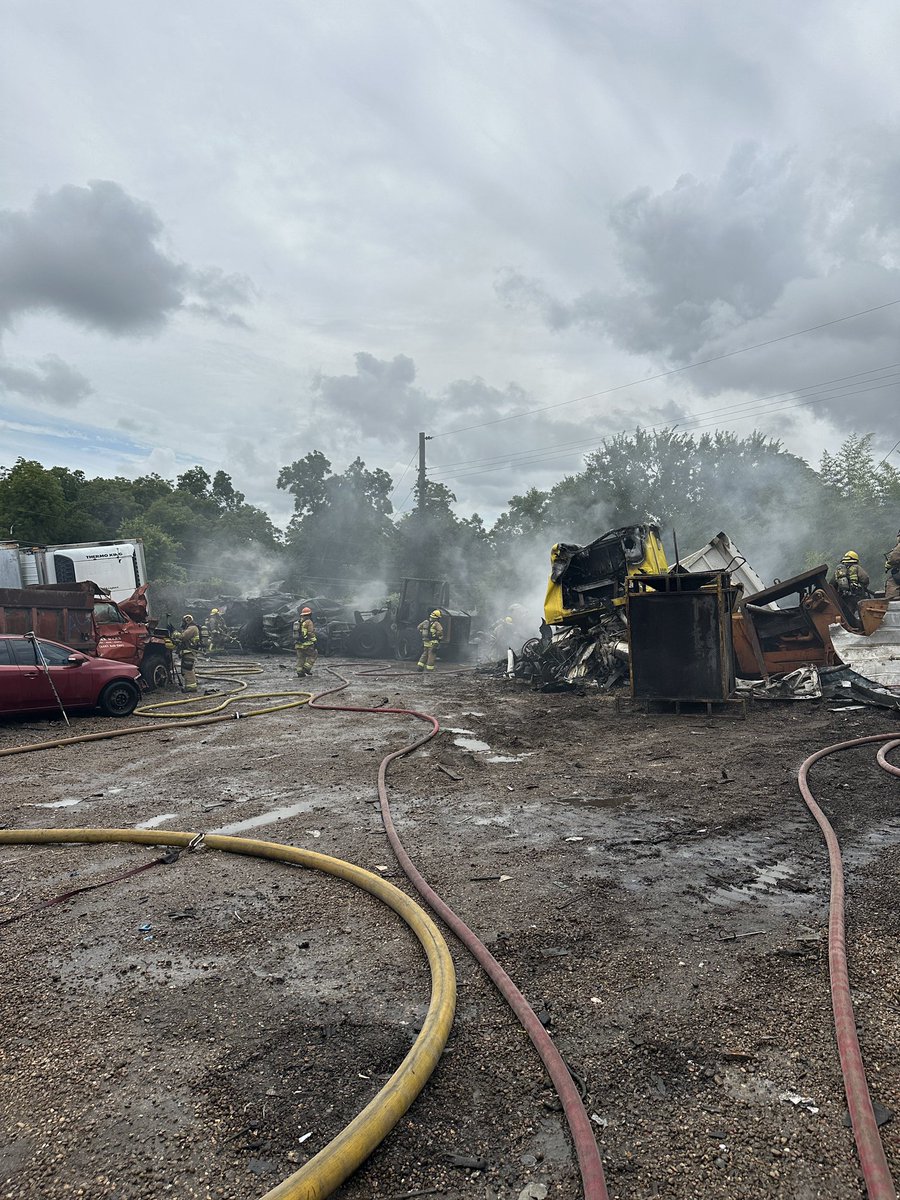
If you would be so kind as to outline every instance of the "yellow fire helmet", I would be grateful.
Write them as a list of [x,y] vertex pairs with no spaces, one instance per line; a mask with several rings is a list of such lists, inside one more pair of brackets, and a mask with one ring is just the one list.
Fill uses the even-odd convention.
[[430,613],[430,619],[437,619],[441,617],[441,611],[438,609],[436,609]]
[[851,550],[845,553],[842,561],[846,561],[859,562],[859,556],[857,552]]
[[210,614],[211,615],[219,615],[220,611],[218,608],[212,608]]

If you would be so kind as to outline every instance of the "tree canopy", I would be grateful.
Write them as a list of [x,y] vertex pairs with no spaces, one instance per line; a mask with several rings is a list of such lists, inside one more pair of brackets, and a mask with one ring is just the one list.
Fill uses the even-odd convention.
[[675,536],[682,555],[695,549],[723,529],[765,578],[785,577],[822,561],[833,565],[847,549],[855,549],[878,585],[882,559],[893,543],[900,515],[900,471],[873,455],[871,435],[852,435],[815,468],[760,432],[742,438],[724,430],[697,436],[673,429],[639,430],[606,438],[585,460],[583,468],[544,490],[532,486],[515,495],[489,528],[478,515],[460,516],[457,497],[445,484],[428,479],[411,512],[393,513],[391,475],[356,458],[340,471],[316,448],[281,469],[276,485],[293,498],[294,513],[283,535],[263,509],[249,504],[223,469],[211,474],[198,464],[169,481],[153,473],[136,479],[88,477],[82,472],[21,459],[0,471],[0,535],[27,545],[143,537],[152,575],[159,582],[239,586],[252,592],[282,578],[299,593],[321,582],[350,596],[363,582],[389,585],[407,575],[451,580],[455,603],[500,608],[514,600],[537,598],[545,585],[550,545],[558,541],[585,543],[616,526],[656,519],[671,555]]

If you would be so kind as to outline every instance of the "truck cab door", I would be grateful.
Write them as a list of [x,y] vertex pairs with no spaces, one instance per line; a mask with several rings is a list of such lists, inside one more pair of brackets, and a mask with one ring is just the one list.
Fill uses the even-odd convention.
[[135,646],[127,635],[128,619],[113,602],[97,600],[94,605],[94,622],[97,640],[97,653],[99,657],[112,660],[135,663]]

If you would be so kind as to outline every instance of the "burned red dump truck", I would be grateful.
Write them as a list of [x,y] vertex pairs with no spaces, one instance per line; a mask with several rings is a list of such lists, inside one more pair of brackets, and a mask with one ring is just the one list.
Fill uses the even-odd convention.
[[32,632],[42,638],[61,643],[83,653],[126,663],[138,667],[147,686],[153,688],[165,686],[172,678],[173,661],[172,657],[173,645],[165,631],[156,632],[156,622],[148,620],[146,586],[139,587],[129,599],[117,603],[102,589],[89,582],[37,586],[19,589],[0,588],[0,633],[21,634]]

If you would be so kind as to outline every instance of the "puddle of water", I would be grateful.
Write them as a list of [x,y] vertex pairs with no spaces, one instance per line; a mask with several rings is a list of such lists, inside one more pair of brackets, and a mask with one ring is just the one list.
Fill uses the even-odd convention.
[[548,798],[560,804],[574,804],[597,808],[611,808],[622,804],[627,797],[621,796],[597,796],[578,794],[570,794],[566,795],[553,795]]
[[237,835],[246,830],[273,823],[309,811],[310,801],[303,801],[296,804],[275,809],[214,830],[213,832],[225,835]]
[[175,819],[179,814],[175,813],[159,814],[140,823],[134,828],[143,829],[152,829],[158,827],[167,821]]
[[55,802],[34,804],[31,806],[51,809],[55,809],[74,806],[80,803],[80,798],[68,798]]
[[464,749],[476,752],[484,752],[490,750],[489,744],[479,739],[472,737],[455,737],[454,744]]
[[475,731],[465,728],[445,727],[445,732],[461,735],[474,735]]
[[708,897],[712,904],[732,904],[777,887],[781,882],[794,874],[794,868],[786,862],[777,862],[769,866],[754,867],[755,878],[748,883],[737,886],[716,888]]
[[486,761],[490,763],[511,763],[518,762],[524,756],[518,755],[490,755]]

